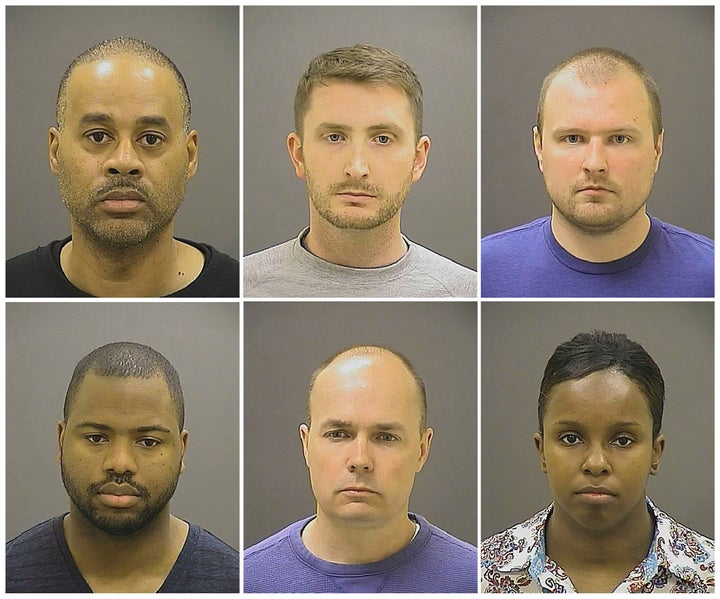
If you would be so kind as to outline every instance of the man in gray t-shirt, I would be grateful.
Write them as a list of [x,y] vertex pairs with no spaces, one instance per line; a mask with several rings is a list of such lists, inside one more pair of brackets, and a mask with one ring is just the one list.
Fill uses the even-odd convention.
[[334,49],[313,59],[300,80],[295,97],[295,131],[288,135],[287,147],[296,175],[307,183],[310,223],[298,238],[244,258],[245,296],[330,296],[471,297],[476,295],[476,273],[412,242],[402,235],[400,226],[401,208],[412,186],[423,175],[431,145],[429,137],[422,134],[422,88],[414,72],[402,59],[387,50],[365,45]]

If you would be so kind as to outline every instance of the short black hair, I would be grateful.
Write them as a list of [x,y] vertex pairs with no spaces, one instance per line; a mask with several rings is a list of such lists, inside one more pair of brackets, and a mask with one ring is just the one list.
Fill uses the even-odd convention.
[[546,405],[553,387],[565,381],[581,379],[595,372],[606,370],[619,372],[635,383],[645,398],[653,421],[653,438],[657,437],[661,429],[665,395],[665,386],[661,371],[656,363],[640,344],[627,338],[625,334],[597,330],[590,333],[579,333],[570,340],[559,345],[547,363],[541,384],[538,402],[539,432],[543,434],[543,421],[546,410]]
[[163,378],[167,385],[180,430],[184,429],[184,399],[178,373],[166,358],[151,347],[133,342],[114,342],[99,347],[82,358],[75,368],[66,393],[63,411],[64,420],[67,421],[81,383],[88,372],[107,377],[115,377],[149,379],[159,376]]
[[388,353],[396,357],[405,367],[415,382],[417,389],[421,413],[421,432],[426,428],[427,408],[426,388],[423,380],[408,358],[399,352],[383,345],[377,345],[359,344],[350,346],[336,352],[326,359],[316,368],[311,376],[306,402],[306,422],[309,428],[311,424],[311,411],[310,398],[318,376],[333,362],[339,357],[347,355],[361,356],[368,355],[380,355],[384,353]]

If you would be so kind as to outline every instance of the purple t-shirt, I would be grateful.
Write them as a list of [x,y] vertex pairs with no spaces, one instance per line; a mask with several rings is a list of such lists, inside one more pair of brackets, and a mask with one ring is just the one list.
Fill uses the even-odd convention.
[[301,539],[301,532],[312,517],[297,522],[246,550],[244,554],[244,591],[266,593],[290,592],[309,593],[339,592],[362,593],[438,592],[457,593],[477,593],[477,548],[452,536],[431,524],[421,516],[409,514],[410,518],[420,524],[420,530],[408,546],[386,559],[374,563],[354,565],[336,564],[319,559],[308,551]]
[[618,260],[602,263],[588,262],[575,257],[560,246],[552,234],[550,217],[543,217],[524,225],[484,237],[481,242],[481,297],[714,297],[714,244],[712,240],[651,217],[651,228],[645,240],[637,250]]

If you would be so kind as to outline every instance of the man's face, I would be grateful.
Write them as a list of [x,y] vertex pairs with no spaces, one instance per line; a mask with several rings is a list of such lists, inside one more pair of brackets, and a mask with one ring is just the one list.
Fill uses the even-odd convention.
[[546,188],[553,204],[553,218],[565,220],[571,226],[590,233],[607,233],[619,228],[642,210],[650,193],[662,152],[662,132],[656,141],[653,135],[650,104],[647,93],[640,79],[626,70],[620,71],[607,80],[589,84],[584,83],[570,70],[558,74],[549,87],[545,101],[543,132],[534,131],[534,145],[539,167],[544,176]]
[[70,499],[81,516],[109,535],[126,535],[138,531],[150,523],[164,510],[173,494],[184,466],[183,461],[188,433],[180,430],[166,383],[160,376],[149,379],[106,377],[88,372],[80,385],[68,419],[59,423],[58,430],[62,478]]
[[400,216],[399,211],[413,183],[420,179],[425,167],[431,140],[425,136],[416,142],[413,119],[408,98],[400,89],[387,85],[370,85],[333,81],[326,86],[320,85],[312,90],[309,108],[304,119],[303,140],[294,132],[288,138],[288,148],[297,176],[306,180],[312,215],[318,216],[339,229],[372,229]]
[[645,398],[636,385],[624,375],[614,370],[602,370],[580,379],[562,382],[551,390],[543,423],[544,434],[535,433],[535,441],[543,471],[547,473],[555,505],[553,515],[587,531],[617,531],[646,513],[645,491],[648,474],[656,474],[664,445],[663,434],[653,440],[653,421]]
[[311,397],[311,427],[301,426],[300,430],[305,460],[310,472],[311,484],[317,503],[318,514],[337,524],[376,527],[407,517],[408,503],[415,476],[422,468],[428,456],[432,435],[431,429],[420,432],[421,411],[414,380],[396,357],[387,355],[340,357],[318,376]]
[[186,134],[183,129],[183,115],[177,81],[170,70],[132,56],[122,55],[78,66],[69,79],[66,93],[67,103],[62,131],[52,128],[49,132],[49,156],[51,170],[58,176],[61,196],[72,217],[73,226],[82,230],[89,238],[102,245],[117,248],[132,246],[156,237],[170,225],[183,199],[186,182],[195,174],[197,165],[197,132]]

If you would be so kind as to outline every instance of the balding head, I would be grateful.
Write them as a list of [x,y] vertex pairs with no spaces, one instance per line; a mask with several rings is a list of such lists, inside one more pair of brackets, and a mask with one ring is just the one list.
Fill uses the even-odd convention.
[[407,358],[395,350],[380,345],[356,345],[344,349],[332,355],[316,368],[311,377],[307,399],[306,414],[307,424],[310,428],[312,419],[312,402],[316,388],[325,383],[349,390],[367,388],[371,383],[377,386],[387,386],[387,393],[397,393],[400,389],[390,388],[395,386],[405,388],[418,405],[420,432],[426,428],[427,401],[424,382]]

